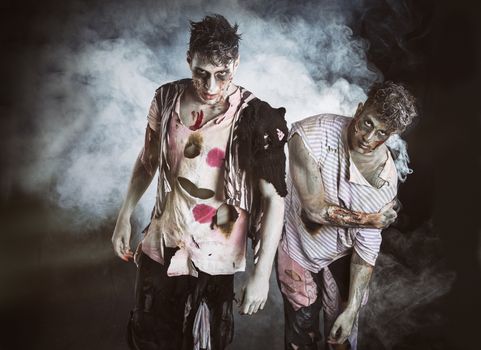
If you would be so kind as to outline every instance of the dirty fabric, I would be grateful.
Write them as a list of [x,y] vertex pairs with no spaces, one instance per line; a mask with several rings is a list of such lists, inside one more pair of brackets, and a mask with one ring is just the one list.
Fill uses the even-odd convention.
[[[377,212],[396,197],[397,191],[397,177],[394,162],[389,152],[381,175],[387,182],[380,188],[373,187],[365,180],[350,158],[346,133],[351,118],[332,114],[320,114],[293,124],[289,137],[299,135],[310,155],[318,165],[324,188],[325,201],[350,210],[367,213]],[[378,255],[382,238],[380,229],[372,228],[345,228],[332,225],[317,225],[316,229],[312,230],[301,217],[302,209],[301,200],[289,174],[287,180],[289,193],[286,198],[285,234],[282,239],[281,244],[288,255],[302,266],[312,272],[318,272],[333,261],[349,253],[354,249],[363,260],[374,266]]]
[[287,191],[285,177],[285,169],[286,159],[284,149],[287,139],[288,129],[284,116],[286,112],[284,108],[273,108],[267,103],[256,98],[250,101],[248,106],[244,109],[235,134],[238,145],[237,149],[239,162],[238,166],[246,174],[247,182],[252,184],[252,196],[251,213],[248,233],[255,251],[260,242],[260,230],[263,210],[258,182],[262,179],[272,184],[281,197],[286,197]]
[[[285,111],[281,109],[277,110],[265,104],[260,108],[253,108],[244,113],[251,102],[259,101],[246,89],[239,86],[240,100],[236,108],[226,151],[223,175],[224,181],[225,204],[241,209],[249,213],[248,232],[253,239],[258,235],[262,211],[258,186],[258,177],[264,178],[275,185],[279,193],[285,193],[285,157],[283,149],[280,145],[285,143],[287,130],[283,116]],[[161,232],[158,223],[164,211],[167,194],[172,190],[173,184],[169,174],[170,168],[167,160],[168,148],[168,134],[170,122],[177,102],[185,89],[192,83],[191,79],[184,79],[162,85],[157,89],[148,114],[148,129],[146,133],[146,145],[143,154],[142,161],[147,170],[157,167],[159,171],[157,190],[156,203],[153,210],[151,222],[146,233],[158,246],[162,241]],[[246,144],[249,150],[259,149],[250,145],[262,145],[261,150],[268,150],[253,154],[244,151]],[[192,145],[186,151],[187,156],[192,157],[197,151],[196,146]],[[151,157],[148,149],[158,153],[157,159]],[[269,162],[269,155],[264,160],[261,153],[270,155],[272,150],[272,158]],[[265,130],[265,132],[256,132],[250,136],[249,132],[259,130]],[[157,261],[161,261],[161,252],[157,251],[158,257]],[[277,127],[270,129],[268,121]],[[242,123],[244,131],[237,132]],[[272,113],[277,116],[271,118]]]
[[243,116],[239,123],[236,135],[239,143],[239,153],[240,159],[239,164],[242,170],[246,170],[248,176],[254,179],[253,182],[257,183],[259,179],[263,179],[273,184],[280,196],[285,197],[287,194],[285,179],[285,159],[284,146],[287,140],[288,130],[284,116],[286,112],[284,108],[273,108],[267,103],[258,99],[253,99],[243,111]]
[[[287,349],[292,349],[291,344],[295,344],[301,349],[311,350],[324,349],[332,349],[331,345],[327,343],[327,338],[334,323],[338,316],[342,311],[342,304],[348,301],[350,270],[350,254],[335,261],[317,273],[312,273],[300,266],[279,248],[276,267],[278,281],[284,301],[285,321],[285,340]],[[355,350],[357,345],[357,317],[350,337],[348,338],[351,348]],[[324,347],[319,346],[321,341],[320,328],[320,314],[322,310],[323,318]],[[367,301],[367,294],[363,301],[363,306]]]
[[[166,196],[171,190],[171,180],[169,177],[169,165],[167,160],[168,148],[167,140],[169,127],[173,112],[178,100],[187,87],[192,84],[192,79],[184,79],[165,84],[158,88],[153,99],[147,116],[148,122],[148,134],[152,131],[157,135],[157,143],[149,144],[151,150],[158,149],[157,161],[150,164],[143,163],[148,168],[156,165],[159,172],[157,188],[157,195],[152,217],[152,224],[149,230],[155,234],[159,233],[155,222],[161,215],[164,210]],[[251,93],[242,87],[238,87],[241,98],[235,110],[234,119],[229,137],[228,145],[226,154],[224,172],[224,190],[226,197],[226,202],[231,205],[239,207],[250,213],[252,199],[251,188],[251,184],[247,183],[245,174],[241,171],[239,171],[237,145],[234,135],[243,110],[254,97]],[[143,156],[142,160],[148,162],[149,157]],[[149,153],[145,149],[144,154]]]
[[245,270],[245,254],[247,223],[247,214],[244,210],[232,206],[235,215],[229,215],[219,224],[218,209],[222,207],[225,201],[224,192],[224,158],[235,113],[240,102],[240,92],[238,88],[229,98],[229,106],[226,112],[202,125],[194,128],[184,124],[180,116],[180,95],[173,112],[168,129],[168,149],[167,160],[170,168],[171,190],[166,196],[165,209],[161,217],[156,221],[157,229],[162,234],[162,240],[158,240],[158,235],[147,235],[142,244],[143,251],[153,259],[162,263],[161,250],[162,244],[170,248],[180,247],[167,270],[170,277],[184,274],[197,275],[194,265],[200,270],[212,275],[232,273]]
[[[128,342],[131,349],[138,350],[180,350],[204,349],[221,350],[231,343],[233,336],[233,275],[226,275],[212,276],[199,271],[197,278],[188,275],[171,277],[167,276],[167,266],[150,259],[146,254],[140,253],[135,289],[135,295],[136,303],[131,315],[128,328]],[[165,259],[168,264],[177,249],[165,248]]]

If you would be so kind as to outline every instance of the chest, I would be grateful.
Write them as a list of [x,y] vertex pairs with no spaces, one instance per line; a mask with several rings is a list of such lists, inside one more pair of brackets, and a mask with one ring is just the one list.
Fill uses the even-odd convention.
[[220,116],[226,112],[228,108],[228,104],[224,103],[214,105],[210,105],[202,104],[192,101],[186,98],[183,102],[181,97],[179,110],[178,111],[178,115],[182,123],[182,124],[186,126],[192,130],[197,130],[210,121]]
[[379,152],[368,156],[352,152],[350,155],[350,160],[355,164],[355,168],[364,179],[372,186],[379,188],[383,185],[384,181],[380,177],[387,159],[387,152]]
[[197,128],[185,125],[178,113],[174,112],[171,118],[168,129],[168,148],[167,157],[171,172],[175,176],[183,176],[195,183],[203,183],[214,191],[213,184],[221,172],[224,168],[225,156],[229,142],[233,118],[216,118],[211,120]]
[[[321,169],[322,180],[324,185],[326,200],[329,202],[344,206],[349,209],[358,211],[373,212],[378,211],[384,204],[389,202],[395,196],[396,190],[395,184],[387,183],[383,183],[378,186],[374,186],[367,181],[367,177],[371,176],[373,180],[380,179],[379,173],[371,171],[362,173],[355,167],[350,167],[348,154],[341,149],[340,152],[329,152]],[[382,171],[383,167],[382,168],[376,172]]]

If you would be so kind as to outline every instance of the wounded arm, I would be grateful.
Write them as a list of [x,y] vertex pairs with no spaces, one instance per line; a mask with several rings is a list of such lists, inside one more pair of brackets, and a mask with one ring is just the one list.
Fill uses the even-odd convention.
[[354,211],[332,204],[326,202],[324,192],[323,182],[319,167],[315,160],[310,154],[301,138],[298,134],[294,134],[289,141],[289,161],[290,171],[294,185],[300,198],[302,209],[302,218],[307,225],[311,222],[319,224],[324,224],[345,227],[372,227],[375,214],[365,213]]

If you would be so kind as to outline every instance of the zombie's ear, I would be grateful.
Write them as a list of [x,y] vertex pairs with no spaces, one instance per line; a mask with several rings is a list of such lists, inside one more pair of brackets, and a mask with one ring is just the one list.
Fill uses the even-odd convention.
[[286,112],[286,109],[283,107],[278,108],[277,110],[282,117],[284,117]]
[[358,106],[355,113],[355,117],[356,117],[362,113],[364,109],[364,104],[361,102],[359,102]]

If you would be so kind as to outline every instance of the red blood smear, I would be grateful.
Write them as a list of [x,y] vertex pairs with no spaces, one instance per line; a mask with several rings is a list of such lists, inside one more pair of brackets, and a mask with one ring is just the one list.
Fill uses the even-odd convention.
[[196,221],[203,224],[204,223],[211,223],[214,216],[215,216],[216,212],[216,208],[203,204],[198,204],[192,209],[193,213],[195,221]]
[[192,114],[193,116],[196,115],[196,119],[194,125],[190,126],[189,128],[194,131],[199,129],[202,123],[204,115],[202,110],[199,112],[197,112],[193,111]]
[[216,167],[220,168],[223,164],[225,156],[225,152],[219,148],[212,148],[214,149],[210,150],[207,156],[207,164],[212,167]]

